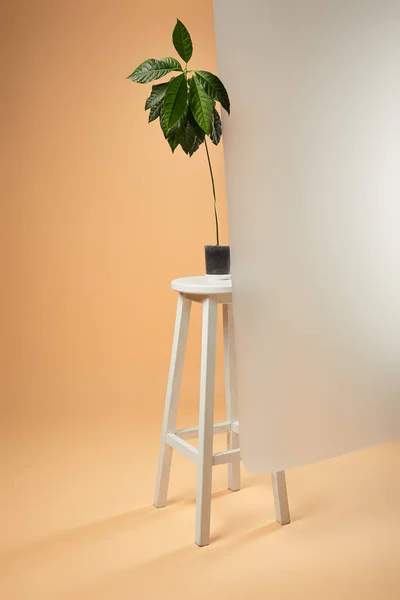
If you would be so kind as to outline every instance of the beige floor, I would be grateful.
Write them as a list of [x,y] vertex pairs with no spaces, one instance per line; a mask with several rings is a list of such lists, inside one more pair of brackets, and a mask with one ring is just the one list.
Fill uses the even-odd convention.
[[[243,468],[243,490],[233,494],[226,490],[226,466],[214,468],[212,516],[212,545],[201,550],[193,544],[195,508],[195,466],[178,455],[174,462],[171,486],[171,501],[168,508],[157,510],[151,506],[160,421],[143,418],[133,423],[104,423],[75,429],[67,452],[65,444],[71,430],[69,424],[45,437],[39,428],[25,432],[25,447],[30,446],[29,457],[18,452],[18,436],[9,434],[6,460],[9,475],[8,504],[2,514],[4,521],[3,551],[0,556],[0,596],[2,600],[48,599],[111,600],[198,598],[309,600],[398,600],[400,596],[400,526],[399,443],[388,444],[288,472],[288,485],[293,522],[283,528],[275,523],[270,477],[249,476]],[[194,415],[181,415],[181,421],[194,420]],[[14,537],[19,526],[21,539],[18,543]],[[215,441],[220,448],[224,439]]]

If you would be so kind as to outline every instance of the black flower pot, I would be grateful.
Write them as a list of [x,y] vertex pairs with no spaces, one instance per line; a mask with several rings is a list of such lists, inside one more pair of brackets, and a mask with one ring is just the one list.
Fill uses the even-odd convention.
[[230,246],[212,245],[205,245],[206,274],[214,276],[229,276],[231,266],[230,259]]

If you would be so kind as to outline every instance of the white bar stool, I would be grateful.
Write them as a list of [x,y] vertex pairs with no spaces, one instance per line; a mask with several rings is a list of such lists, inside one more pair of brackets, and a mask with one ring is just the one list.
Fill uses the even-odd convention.
[[[228,464],[228,488],[233,491],[240,490],[240,465],[239,428],[235,387],[235,359],[231,280],[215,280],[205,276],[177,279],[172,282],[171,288],[179,293],[162,432],[154,505],[158,508],[166,506],[173,448],[197,464],[196,524],[195,541],[198,546],[207,546],[210,541],[210,524],[212,469],[213,465]],[[192,302],[200,302],[203,308],[200,395],[199,427],[176,430],[177,414],[190,314]],[[223,305],[224,362],[226,397],[226,422],[214,424],[214,396],[217,314],[218,304]],[[276,520],[282,525],[290,522],[285,473],[281,471],[272,475]],[[228,438],[228,448],[226,452],[213,453],[213,435],[225,432]],[[198,450],[186,441],[198,437]]]

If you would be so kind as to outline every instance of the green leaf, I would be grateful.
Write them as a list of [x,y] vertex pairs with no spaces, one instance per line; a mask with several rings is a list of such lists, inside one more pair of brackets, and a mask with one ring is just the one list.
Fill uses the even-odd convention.
[[204,89],[196,77],[192,77],[190,80],[190,85],[189,96],[192,113],[198,124],[206,134],[209,134],[211,126],[211,121],[213,109],[213,102]]
[[201,84],[209,96],[214,100],[219,101],[228,114],[230,114],[230,102],[228,94],[226,89],[220,79],[216,76],[209,72],[205,71],[195,71],[195,75],[199,80]]
[[190,107],[188,107],[183,116],[173,128],[174,133],[180,144],[183,150],[187,155],[192,156],[203,142],[205,137],[205,133],[199,126],[195,120],[191,112]]
[[193,51],[193,47],[191,37],[188,31],[181,21],[178,18],[177,21],[175,28],[174,28],[172,37],[174,46],[178,53],[181,58],[187,63],[192,56]]
[[205,133],[199,126],[195,120],[188,107],[177,123],[167,132],[164,119],[164,107],[162,107],[160,114],[160,125],[164,135],[171,148],[172,152],[180,145],[185,153],[192,156],[204,141],[205,137]]
[[156,107],[160,103],[161,103],[165,95],[169,82],[165,82],[167,83],[163,83],[156,85],[152,85],[152,91],[148,99],[146,100],[145,109],[146,110]]
[[196,152],[205,139],[205,133],[198,124],[189,108],[187,116],[187,125],[185,131],[182,133],[183,143],[181,142],[182,149],[191,156]]
[[144,84],[163,77],[173,71],[183,71],[182,67],[176,59],[171,57],[166,57],[159,60],[151,59],[147,60],[137,67],[135,71],[127,78],[133,81]]
[[180,132],[179,128],[175,128],[173,132],[168,135],[167,140],[170,146],[173,153],[178,146],[180,142],[181,133]]
[[189,107],[187,107],[183,115],[168,133],[167,138],[172,150],[174,151],[175,146],[179,145],[184,137],[184,133],[188,120]]
[[155,120],[160,116],[161,110],[163,106],[163,102],[161,101],[160,103],[150,109],[150,111],[148,121],[150,123]]
[[164,100],[164,115],[167,132],[174,126],[184,113],[188,103],[188,95],[187,82],[185,74],[182,74],[173,79],[168,85]]
[[203,142],[205,138],[205,133],[204,131],[199,125],[195,119],[191,111],[190,107],[189,106],[188,115],[188,119],[190,122],[192,127],[195,131],[198,138],[199,137]]
[[168,142],[171,148],[172,152],[174,152],[176,148],[179,144],[179,131],[181,120],[184,116],[174,126],[168,133],[165,122],[164,106],[163,104],[160,113],[160,125],[163,132],[165,138]]
[[183,150],[186,154],[191,155],[191,150],[195,143],[196,138],[196,134],[194,130],[190,124],[187,120],[180,133],[180,144]]
[[214,106],[212,117],[211,127],[209,136],[212,142],[216,145],[218,145],[221,139],[222,135],[222,124],[220,116],[218,112]]
[[160,113],[160,125],[163,132],[165,138],[167,139],[167,135],[168,135],[167,129],[165,123],[164,106],[162,105]]
[[193,123],[188,119],[186,123],[182,129],[180,135],[180,144],[184,152],[190,156],[191,156],[198,150],[199,146],[203,143],[204,139],[204,131],[202,137],[197,135],[197,130]]

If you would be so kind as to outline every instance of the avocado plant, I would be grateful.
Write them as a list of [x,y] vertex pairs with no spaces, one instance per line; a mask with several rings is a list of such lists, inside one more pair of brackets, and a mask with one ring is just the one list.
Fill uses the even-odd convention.
[[212,187],[216,237],[216,246],[206,246],[206,265],[208,274],[223,275],[230,273],[229,246],[220,246],[220,231],[215,183],[207,141],[208,137],[214,145],[219,145],[222,135],[222,122],[216,106],[217,101],[226,112],[230,115],[230,101],[226,88],[217,76],[207,71],[189,69],[188,65],[193,53],[192,39],[184,24],[178,19],[172,34],[173,45],[184,64],[172,56],[159,59],[150,58],[141,63],[128,78],[133,82],[144,84],[161,79],[174,73],[170,80],[152,86],[152,91],[145,104],[145,110],[149,111],[148,122],[158,121],[163,134],[173,153],[179,146],[190,158],[204,144],[206,152]]

